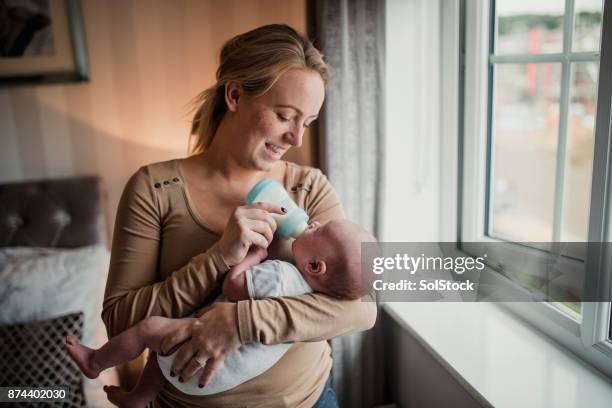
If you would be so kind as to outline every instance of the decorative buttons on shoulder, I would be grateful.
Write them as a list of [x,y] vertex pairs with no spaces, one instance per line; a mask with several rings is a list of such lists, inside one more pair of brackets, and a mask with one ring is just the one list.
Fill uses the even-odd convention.
[[160,188],[163,186],[169,186],[171,183],[175,184],[181,181],[180,180],[178,177],[174,177],[174,178],[166,180],[163,180],[159,182],[155,182],[154,185],[155,188]]

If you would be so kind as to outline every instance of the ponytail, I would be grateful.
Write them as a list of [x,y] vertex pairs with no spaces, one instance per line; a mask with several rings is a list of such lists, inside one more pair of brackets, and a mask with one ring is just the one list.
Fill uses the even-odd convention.
[[190,150],[195,153],[199,153],[209,146],[227,109],[224,98],[225,86],[217,84],[203,91],[195,97],[191,103],[195,111],[192,121],[190,134],[195,139],[195,143]]

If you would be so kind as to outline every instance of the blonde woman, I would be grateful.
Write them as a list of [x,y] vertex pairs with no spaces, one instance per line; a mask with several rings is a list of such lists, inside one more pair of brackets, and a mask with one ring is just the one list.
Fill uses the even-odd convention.
[[323,102],[329,71],[319,51],[306,39],[286,25],[268,25],[231,38],[222,48],[216,83],[198,96],[192,131],[195,137],[194,154],[188,158],[152,164],[141,168],[129,180],[119,205],[112,248],[111,265],[104,302],[103,319],[111,337],[151,315],[178,318],[198,312],[199,317],[167,337],[161,345],[166,354],[178,348],[172,372],[185,382],[197,373],[201,385],[208,383],[223,360],[242,344],[257,342],[265,344],[294,343],[278,362],[262,374],[226,392],[208,396],[190,396],[167,384],[154,402],[155,407],[337,407],[329,379],[332,362],[327,339],[374,326],[376,306],[371,302],[341,300],[318,293],[296,296],[213,304],[197,312],[215,297],[224,276],[231,267],[242,261],[251,247],[267,248],[270,258],[291,260],[291,242],[273,238],[276,225],[269,212],[283,213],[283,208],[270,204],[244,205],[244,198],[255,183],[268,176],[283,184],[296,203],[308,213],[311,221],[323,222],[344,216],[342,206],[326,178],[319,170],[286,162],[280,159],[289,148],[301,145],[304,131],[317,117]]

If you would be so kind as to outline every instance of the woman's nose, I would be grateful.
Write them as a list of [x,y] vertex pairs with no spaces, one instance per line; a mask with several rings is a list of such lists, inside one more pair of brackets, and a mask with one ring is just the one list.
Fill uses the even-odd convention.
[[300,147],[302,144],[304,131],[304,127],[302,126],[298,126],[290,132],[287,132],[285,136],[288,143],[295,147]]

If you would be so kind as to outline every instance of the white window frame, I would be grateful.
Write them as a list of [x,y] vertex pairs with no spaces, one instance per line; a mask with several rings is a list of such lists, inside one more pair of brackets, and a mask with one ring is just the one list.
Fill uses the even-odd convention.
[[[462,19],[462,32],[459,37],[464,36],[464,54],[460,54],[464,75],[459,81],[459,111],[463,116],[463,127],[459,145],[459,198],[457,230],[461,241],[495,241],[484,234],[485,230],[487,166],[487,142],[489,82],[489,53],[491,0],[463,0],[462,5],[463,10],[458,12],[457,19]],[[582,315],[578,317],[550,303],[517,303],[503,304],[509,309],[612,378],[612,343],[609,339],[611,312],[611,302],[582,302]],[[605,242],[611,240],[612,224],[612,145],[611,141],[612,65],[612,41],[602,42],[595,135],[591,201],[589,221],[589,242]],[[609,298],[612,291],[612,253],[590,244],[586,252],[584,298]],[[612,39],[612,0],[605,0],[602,38]],[[569,60],[562,61],[562,54],[535,57],[543,61],[563,62],[562,81],[569,85],[570,77]],[[509,279],[488,268],[487,275],[501,284],[514,285]],[[593,60],[593,52],[577,54],[579,60]],[[566,8],[573,16],[574,0],[566,0]],[[561,95],[561,108],[567,110],[568,95]],[[558,157],[565,156],[564,141],[560,139]],[[564,50],[572,46],[571,38],[564,34]],[[555,204],[555,219],[559,219],[561,209]],[[571,18],[564,20],[564,30],[573,22]],[[563,172],[564,163],[557,163],[557,171]],[[560,138],[565,137],[566,129],[560,129]],[[503,60],[504,56],[495,56],[496,61]],[[562,182],[562,177],[557,177],[556,183]],[[554,236],[559,237],[558,226]]]

